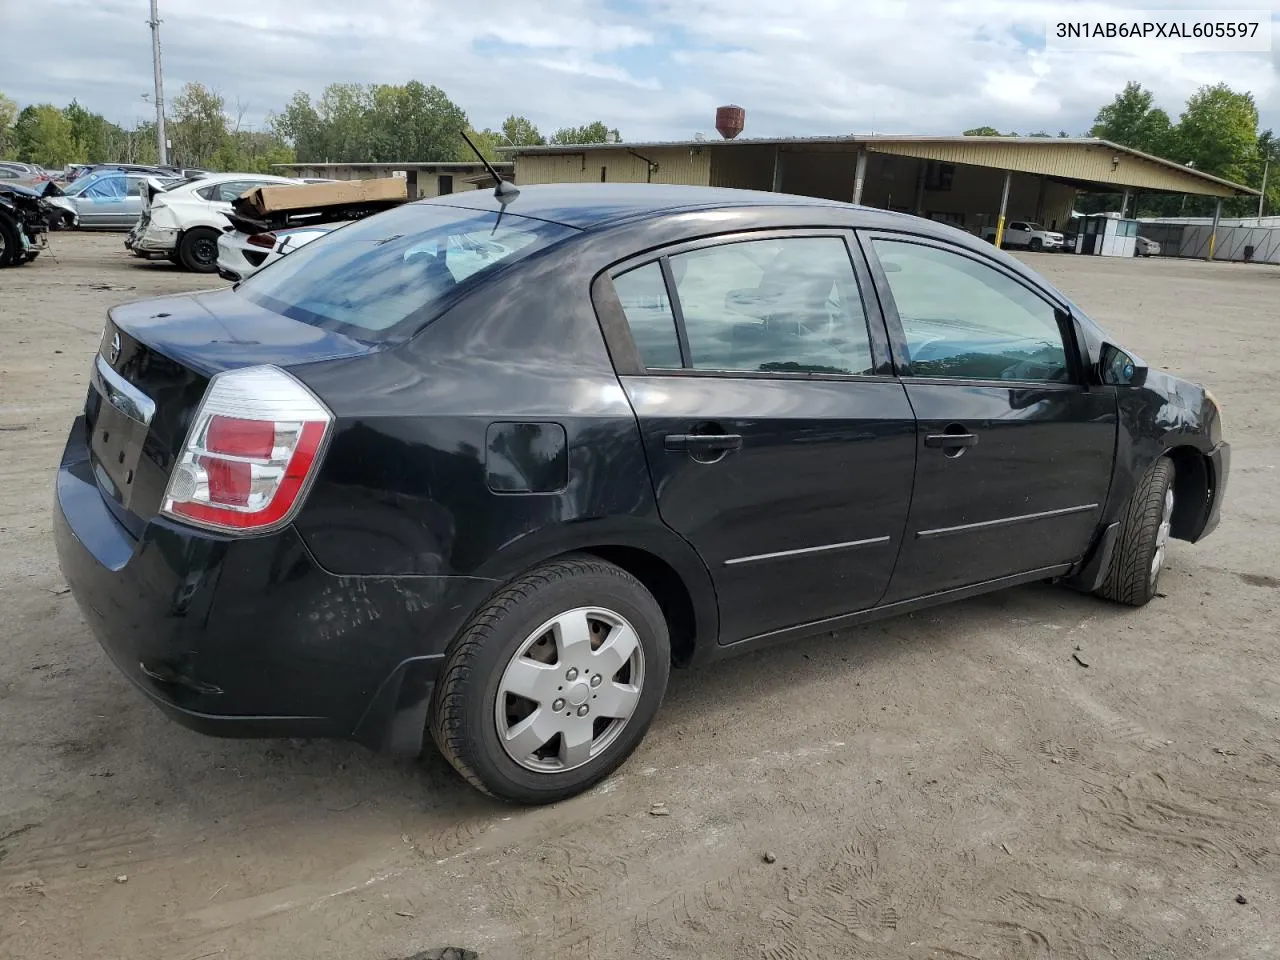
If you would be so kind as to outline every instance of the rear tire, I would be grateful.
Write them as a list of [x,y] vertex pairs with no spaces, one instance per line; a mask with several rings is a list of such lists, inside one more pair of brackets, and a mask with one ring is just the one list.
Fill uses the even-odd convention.
[[187,270],[199,273],[216,273],[218,252],[217,247],[218,232],[210,228],[198,227],[189,230],[183,235],[177,251],[179,262]]
[[17,225],[6,215],[0,213],[0,267],[10,266],[17,262],[22,262],[22,244]]
[[667,624],[655,599],[637,579],[618,567],[589,556],[571,556],[542,564],[501,589],[461,632],[451,646],[437,683],[428,723],[431,736],[446,759],[476,788],[498,798],[525,804],[548,804],[581,793],[616,770],[640,743],[663,699],[671,661]]
[[1148,469],[1132,495],[1126,509],[1106,577],[1095,594],[1119,603],[1137,607],[1146,605],[1156,594],[1159,576],[1164,566],[1165,551],[1169,537],[1174,503],[1173,495],[1174,465],[1168,457],[1161,457]]

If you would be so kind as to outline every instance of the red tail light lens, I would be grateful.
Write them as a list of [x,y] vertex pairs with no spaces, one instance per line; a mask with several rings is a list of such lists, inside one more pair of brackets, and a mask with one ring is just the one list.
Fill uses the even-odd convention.
[[248,244],[268,249],[274,249],[279,238],[273,233],[265,233],[255,234],[248,237],[245,242]]
[[332,422],[332,415],[306,387],[277,367],[254,367],[215,375],[190,428],[185,448],[171,474],[163,506],[164,514],[210,529],[244,532],[266,532],[287,524],[297,512]]

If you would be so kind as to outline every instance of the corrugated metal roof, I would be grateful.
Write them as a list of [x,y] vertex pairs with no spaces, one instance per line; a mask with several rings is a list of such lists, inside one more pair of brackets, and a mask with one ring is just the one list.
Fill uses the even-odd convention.
[[[410,169],[419,170],[450,169],[460,171],[485,171],[484,163],[476,161],[434,161],[428,162],[404,161],[402,162],[305,162],[272,164],[273,168],[294,170],[301,169],[348,169],[352,168],[375,169]],[[497,161],[493,165],[497,169],[508,173],[514,166],[514,161]]]
[[1217,177],[1175,162],[1103,139],[1086,137],[1026,137],[891,135],[863,135],[721,139],[550,145],[497,148],[501,153],[516,157],[555,154],[570,154],[601,150],[635,150],[673,148],[733,148],[740,145],[771,146],[779,147],[830,144],[865,146],[871,150],[892,145],[974,148],[974,160],[983,146],[998,153],[1012,146],[1048,149],[1065,147],[1074,148],[1104,148],[1166,168],[1183,176],[1228,188],[1238,195],[1260,195],[1258,190]]

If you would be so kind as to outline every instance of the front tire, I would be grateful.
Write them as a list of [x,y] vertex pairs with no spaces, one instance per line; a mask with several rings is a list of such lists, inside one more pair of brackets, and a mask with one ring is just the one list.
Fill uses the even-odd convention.
[[582,792],[615,771],[638,746],[662,702],[670,669],[670,639],[660,607],[643,585],[626,571],[591,556],[573,556],[543,563],[501,589],[454,640],[437,683],[429,721],[429,732],[443,755],[473,786],[495,797],[524,804],[549,804]]
[[178,258],[182,266],[189,271],[201,273],[212,273],[216,271],[218,251],[217,246],[218,232],[210,228],[198,227],[189,230],[184,234],[178,248]]
[[1038,237],[1033,237],[1029,243],[1029,248],[1031,252],[1040,252],[1043,247],[1043,241]]
[[1140,481],[1127,506],[1107,574],[1096,595],[1127,605],[1141,607],[1148,603],[1156,594],[1159,576],[1163,569],[1174,507],[1173,483],[1176,469],[1170,459],[1161,456],[1149,469]]

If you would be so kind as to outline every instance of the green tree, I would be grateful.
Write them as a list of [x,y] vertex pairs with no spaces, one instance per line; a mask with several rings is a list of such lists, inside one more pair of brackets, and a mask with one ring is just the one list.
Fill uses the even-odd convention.
[[12,141],[13,136],[12,128],[18,113],[17,103],[0,92],[0,159],[7,158],[13,148]]
[[173,144],[174,162],[182,166],[197,167],[208,165],[222,147],[228,135],[228,120],[223,96],[198,82],[191,82],[186,84],[171,102],[170,111],[172,117],[167,126],[167,132]]
[[470,127],[465,112],[436,85],[427,86],[415,80],[402,85],[380,85],[370,88],[367,97],[367,152],[371,161],[380,162],[407,160],[428,162],[458,160],[472,155],[459,134]]
[[50,104],[28,106],[23,109],[14,123],[13,132],[17,155],[20,160],[52,168],[60,167],[74,160],[76,156],[76,145],[71,124],[58,108]]
[[1258,148],[1258,112],[1252,94],[1234,92],[1225,83],[1202,87],[1189,98],[1175,130],[1182,162],[1193,161],[1197,169],[1237,182],[1243,182],[1247,179]]
[[506,118],[501,127],[501,132],[505,140],[504,146],[538,146],[546,144],[546,140],[535,125],[525,117],[512,114]]
[[981,126],[963,131],[963,136],[985,136],[996,137],[1005,135],[995,128],[990,126]]
[[1160,156],[1167,156],[1175,147],[1169,115],[1164,111],[1154,106],[1154,95],[1136,82],[1129,82],[1113,100],[1098,111],[1089,135]]
[[618,129],[609,127],[602,121],[598,120],[579,127],[567,127],[557,130],[549,141],[554,144],[581,144],[616,143],[622,140]]
[[317,162],[325,159],[322,124],[319,114],[307,93],[298,90],[280,114],[274,117],[270,127],[280,139],[291,144],[299,160]]

